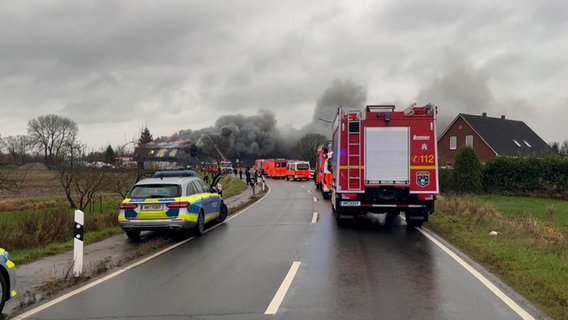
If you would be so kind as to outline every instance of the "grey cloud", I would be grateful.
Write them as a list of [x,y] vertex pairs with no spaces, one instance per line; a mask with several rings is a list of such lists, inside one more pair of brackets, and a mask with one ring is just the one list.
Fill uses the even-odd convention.
[[[440,116],[452,118],[459,112],[505,113],[521,120],[530,115],[546,139],[562,140],[562,125],[554,122],[562,117],[554,107],[566,102],[563,85],[568,77],[568,47],[565,35],[567,2],[558,0],[541,2],[513,0],[465,2],[403,0],[399,1],[319,2],[245,0],[233,5],[221,0],[203,1],[16,1],[0,3],[0,108],[11,113],[0,121],[0,131],[4,136],[24,133],[27,121],[41,114],[59,113],[75,121],[86,130],[112,126],[116,135],[118,125],[136,130],[141,123],[149,123],[153,132],[176,135],[193,134],[205,130],[227,138],[227,143],[246,153],[266,149],[278,153],[289,144],[288,140],[278,141],[279,136],[293,137],[307,130],[326,131],[325,123],[316,119],[333,117],[337,104],[352,104],[358,108],[367,103],[396,103],[403,106],[413,102],[432,102],[440,106]],[[269,127],[270,136],[261,134],[257,125],[271,117],[257,112],[261,109],[271,110],[276,125]],[[86,142],[93,145],[119,140],[105,132],[88,133],[102,140]],[[228,122],[214,123],[223,116],[241,114]],[[14,122],[21,122],[21,132],[14,132]],[[333,79],[340,79],[341,84],[334,88]]]

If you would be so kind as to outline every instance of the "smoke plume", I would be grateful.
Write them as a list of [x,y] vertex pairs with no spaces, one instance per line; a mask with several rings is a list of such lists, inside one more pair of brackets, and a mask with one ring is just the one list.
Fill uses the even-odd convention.
[[300,129],[296,129],[290,126],[278,127],[275,114],[270,110],[260,109],[257,115],[245,116],[240,114],[232,115],[225,115],[218,118],[213,126],[194,131],[190,129],[182,130],[169,137],[160,137],[157,141],[169,142],[174,141],[187,141],[200,147],[215,144],[226,158],[250,165],[256,158],[289,158],[292,147],[307,133],[318,133],[327,137],[331,137],[331,122],[335,117],[339,105],[362,108],[366,98],[366,89],[348,80],[334,80],[317,101],[313,115],[312,122]]
[[331,84],[324,92],[317,102],[311,122],[301,129],[301,135],[309,133],[316,133],[321,134],[329,138],[331,137],[331,122],[335,119],[338,107],[343,106],[349,108],[362,109],[365,103],[367,96],[367,92],[364,87],[349,80],[334,80]]

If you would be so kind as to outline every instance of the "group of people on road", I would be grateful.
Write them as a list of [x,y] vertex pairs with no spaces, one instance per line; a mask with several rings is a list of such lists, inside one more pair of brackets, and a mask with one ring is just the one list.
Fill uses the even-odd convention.
[[247,185],[251,187],[253,191],[254,194],[255,190],[255,186],[258,184],[264,184],[264,176],[259,172],[253,168],[247,167],[245,169],[241,168],[238,170],[239,178],[239,179],[243,180],[243,171],[244,173]]

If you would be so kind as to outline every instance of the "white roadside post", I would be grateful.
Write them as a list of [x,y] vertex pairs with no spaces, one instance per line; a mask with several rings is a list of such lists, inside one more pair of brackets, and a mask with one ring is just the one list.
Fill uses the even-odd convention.
[[74,255],[73,272],[75,277],[79,277],[82,273],[83,265],[83,250],[84,228],[84,213],[79,210],[75,210],[74,221],[75,221],[74,236]]

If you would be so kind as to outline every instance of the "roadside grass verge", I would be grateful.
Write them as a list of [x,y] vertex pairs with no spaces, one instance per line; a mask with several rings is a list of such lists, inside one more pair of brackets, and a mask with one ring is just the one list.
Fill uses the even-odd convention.
[[[62,253],[73,249],[74,208],[70,210],[64,196],[43,197],[37,197],[13,198],[0,200],[0,245],[9,251],[12,260],[17,264],[24,264],[46,256]],[[118,226],[117,219],[118,207],[123,198],[114,194],[105,194],[97,197],[95,202],[85,210],[85,244],[93,243],[115,235],[121,234],[122,230]],[[224,198],[228,198],[241,192],[247,187],[245,182],[226,175],[222,181]]]
[[247,187],[246,182],[242,180],[234,178],[235,177],[230,176],[226,176],[222,178],[221,183],[223,190],[222,194],[224,199],[227,199],[244,191]]
[[92,262],[84,267],[84,271],[78,278],[72,273],[73,265],[71,262],[61,273],[54,272],[45,282],[38,286],[36,290],[24,292],[18,299],[17,308],[21,309],[29,305],[37,302],[57,293],[62,290],[83,282],[95,277],[123,264],[148,254],[166,246],[172,240],[161,237],[142,243],[124,259],[114,263],[110,257],[98,261]]
[[[467,254],[540,308],[553,319],[568,319],[568,235],[565,221],[566,203],[557,200],[509,197],[483,196],[448,196],[438,198],[437,211],[431,218],[428,227]],[[496,231],[497,235],[490,235],[490,231]],[[562,217],[557,213],[563,212]]]

